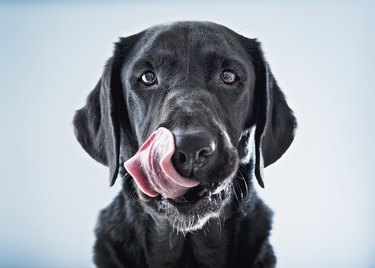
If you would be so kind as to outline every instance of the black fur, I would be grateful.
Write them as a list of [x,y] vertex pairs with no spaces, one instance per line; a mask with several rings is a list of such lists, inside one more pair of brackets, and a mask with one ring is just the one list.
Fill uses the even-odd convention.
[[[77,112],[74,120],[75,132],[78,140],[86,151],[96,160],[109,167],[111,186],[119,175],[123,180],[123,189],[110,206],[101,212],[96,230],[97,239],[94,249],[94,261],[98,267],[275,267],[276,259],[268,240],[271,227],[272,213],[257,196],[252,184],[254,176],[264,188],[262,169],[279,159],[288,148],[293,140],[296,121],[264,58],[259,42],[242,36],[220,25],[203,22],[179,22],[173,24],[153,27],[133,36],[122,38],[116,44],[113,57],[108,61],[101,79],[88,98],[86,106]],[[154,130],[161,126],[170,129],[174,134],[181,129],[187,130],[198,127],[206,130],[216,138],[218,146],[215,164],[204,170],[195,171],[194,177],[207,187],[230,181],[221,197],[202,208],[196,208],[181,212],[168,201],[142,195],[124,169],[123,163],[133,155]],[[147,88],[139,82],[139,76],[146,70],[153,70],[158,77],[158,84]],[[239,77],[239,81],[231,85],[221,83],[219,77],[223,69],[233,70]],[[204,221],[199,216],[206,217]]]

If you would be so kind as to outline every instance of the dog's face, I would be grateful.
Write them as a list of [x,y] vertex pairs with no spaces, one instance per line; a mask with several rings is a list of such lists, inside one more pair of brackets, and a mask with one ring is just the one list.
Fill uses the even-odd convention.
[[[134,191],[144,207],[152,216],[167,219],[174,228],[184,232],[199,229],[212,217],[218,217],[234,196],[238,171],[241,165],[250,180],[253,170],[262,186],[262,168],[276,161],[285,151],[293,140],[295,119],[266,64],[258,43],[254,40],[245,38],[222,26],[213,23],[191,22],[182,22],[152,28],[133,36],[121,39],[116,45],[114,56],[110,60],[99,84],[90,95],[86,107],[77,112],[74,122],[78,139],[89,154],[99,161],[109,166],[113,183],[119,170],[125,166],[131,175],[125,179],[133,182],[124,184],[128,193]],[[256,127],[253,144],[249,137],[250,130]]]

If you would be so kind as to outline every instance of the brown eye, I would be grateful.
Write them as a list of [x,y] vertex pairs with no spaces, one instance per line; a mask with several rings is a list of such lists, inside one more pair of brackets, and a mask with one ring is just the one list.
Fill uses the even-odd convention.
[[220,77],[222,81],[223,82],[226,84],[230,84],[228,85],[235,83],[238,79],[238,78],[235,73],[230,70],[226,70],[222,71],[222,72]]
[[143,84],[149,86],[153,85],[157,83],[157,78],[155,74],[151,71],[149,71],[145,72],[141,77],[141,80]]

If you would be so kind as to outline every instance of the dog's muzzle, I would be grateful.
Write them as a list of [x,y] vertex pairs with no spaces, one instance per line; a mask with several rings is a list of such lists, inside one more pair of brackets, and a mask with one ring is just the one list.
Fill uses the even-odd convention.
[[171,131],[163,127],[151,134],[151,135],[141,147],[135,155],[124,163],[126,169],[133,178],[141,191],[145,194],[151,197],[157,197],[159,194],[166,198],[175,199],[183,195],[191,188],[199,185],[199,181],[192,178],[186,178],[180,175],[176,170],[172,162],[172,158],[176,150],[174,137]]

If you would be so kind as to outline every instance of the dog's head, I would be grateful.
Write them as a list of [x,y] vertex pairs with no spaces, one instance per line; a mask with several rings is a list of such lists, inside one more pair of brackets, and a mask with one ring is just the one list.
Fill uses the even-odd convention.
[[259,42],[242,36],[220,25],[204,22],[181,22],[172,24],[157,26],[127,38],[121,38],[115,47],[114,55],[108,62],[99,83],[89,96],[85,107],[78,111],[74,119],[75,133],[82,146],[93,158],[109,167],[111,186],[120,172],[125,174],[124,165],[131,176],[126,176],[125,191],[130,194],[134,190],[139,201],[154,217],[165,218],[179,231],[190,231],[202,227],[208,219],[219,215],[235,194],[234,186],[240,167],[247,178],[251,179],[253,171],[259,184],[263,187],[262,169],[281,157],[293,140],[296,121],[264,58]]

